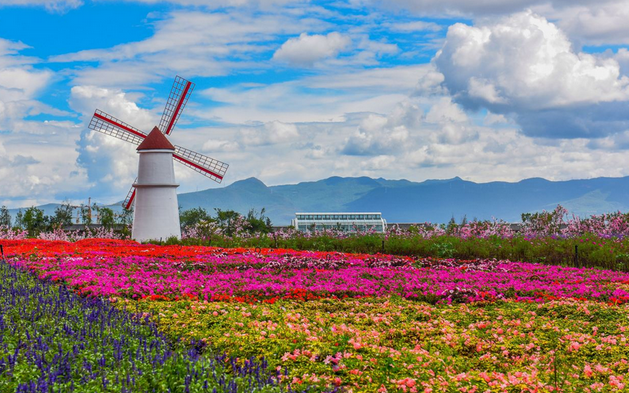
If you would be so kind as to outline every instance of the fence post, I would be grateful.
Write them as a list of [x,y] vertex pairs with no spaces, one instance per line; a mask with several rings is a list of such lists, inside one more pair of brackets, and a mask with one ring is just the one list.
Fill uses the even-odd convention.
[[382,243],[382,252],[384,255],[385,251],[385,241],[383,238]]
[[574,259],[575,267],[579,268],[578,251],[578,245],[575,245],[575,254]]

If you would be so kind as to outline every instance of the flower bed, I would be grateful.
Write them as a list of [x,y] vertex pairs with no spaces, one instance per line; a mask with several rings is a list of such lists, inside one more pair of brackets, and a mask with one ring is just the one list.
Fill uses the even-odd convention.
[[168,302],[122,301],[130,310],[138,306],[144,311],[157,314],[165,330],[171,334],[203,340],[209,345],[239,357],[264,355],[272,366],[290,370],[289,379],[294,385],[313,384],[325,387],[340,385],[353,392],[551,392],[623,392],[629,390],[629,323],[629,308],[592,301],[562,300],[536,304],[509,301],[492,303],[433,305],[397,298],[369,299],[319,300],[307,302],[281,301],[274,304],[246,304],[211,302]]
[[25,245],[18,246],[18,255],[31,255],[27,258],[16,257],[14,262],[35,270],[42,277],[64,282],[85,294],[110,297],[173,299],[185,296],[203,300],[273,301],[285,298],[309,298],[380,297],[390,295],[431,302],[464,302],[511,298],[520,301],[538,301],[567,298],[594,299],[617,303],[629,302],[629,274],[605,270],[569,268],[536,264],[486,260],[457,261],[453,260],[417,259],[384,255],[352,254],[266,249],[262,250],[140,245],[130,241],[86,241],[74,243],[38,241],[29,251]]
[[166,336],[201,341],[211,350],[241,359],[264,356],[273,370],[281,372],[282,383],[300,387],[314,385],[317,391],[339,387],[347,392],[378,392],[593,391],[626,391],[629,353],[629,273],[480,259],[470,261],[271,249],[226,249],[207,247],[158,246],[118,240],[89,239],[73,243],[43,240],[3,242],[9,263],[27,268],[43,278],[66,284],[86,297],[106,297],[119,309],[147,313]]
[[0,392],[149,392],[153,391],[190,392],[222,391],[239,392],[251,391],[252,386],[264,392],[285,392],[279,385],[281,378],[276,370],[268,370],[266,361],[253,359],[241,362],[227,356],[199,356],[205,344],[200,341],[191,346],[175,343],[158,331],[157,327],[149,321],[148,314],[144,317],[115,308],[108,302],[97,299],[82,298],[62,287],[37,279],[22,269],[0,262]]

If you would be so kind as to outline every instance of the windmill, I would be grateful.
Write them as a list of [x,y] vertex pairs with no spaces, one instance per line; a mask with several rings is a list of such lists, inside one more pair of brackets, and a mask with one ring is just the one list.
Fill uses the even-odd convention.
[[194,87],[193,83],[177,76],[174,82],[159,124],[148,134],[112,116],[97,109],[94,114],[88,127],[93,130],[106,134],[137,145],[140,156],[137,177],[122,205],[124,209],[130,210],[135,201],[132,237],[138,241],[181,236],[178,209],[173,163],[174,160],[220,184],[229,165],[222,162],[176,145],[172,145],[166,136],[171,134],[185,106]]

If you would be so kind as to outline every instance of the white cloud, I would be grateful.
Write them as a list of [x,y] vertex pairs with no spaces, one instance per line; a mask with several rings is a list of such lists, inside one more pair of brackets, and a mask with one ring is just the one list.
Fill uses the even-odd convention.
[[4,0],[0,3],[0,7],[5,6],[40,6],[45,7],[48,11],[53,12],[57,12],[62,13],[79,7],[84,4],[82,0]]
[[388,112],[412,91],[414,78],[413,73],[421,68],[396,67],[392,70],[369,70],[325,75],[288,82],[265,85],[238,85],[225,88],[213,88],[200,92],[214,101],[226,104],[198,114],[199,117],[235,124],[243,124],[278,120],[284,122],[320,122],[339,121],[346,113],[357,112]]
[[241,127],[238,134],[239,144],[242,145],[257,145],[280,144],[299,140],[300,134],[296,124],[285,123],[278,121],[270,121],[261,126],[247,127]]
[[417,21],[412,21],[414,22],[396,23],[390,24],[389,27],[396,31],[407,32],[422,32],[426,31],[435,32],[439,31],[443,28],[438,24],[433,22]]
[[505,124],[509,123],[509,121],[504,115],[496,114],[490,112],[489,111],[483,120],[483,124],[487,126],[490,126],[498,124]]
[[625,99],[629,96],[628,86],[629,79],[620,76],[618,63],[612,59],[607,59],[584,53],[574,53],[569,41],[562,31],[542,17],[528,12],[508,17],[495,24],[476,27],[457,23],[449,28],[445,44],[433,61],[445,77],[445,83],[452,93],[466,95],[471,99],[489,104],[498,103],[506,99],[517,105],[524,106],[531,109],[580,103],[592,103]]
[[216,152],[222,152],[226,151],[231,152],[241,150],[242,148],[237,142],[233,142],[228,140],[214,140],[210,139],[205,142],[202,146],[201,151],[205,153],[205,152],[209,153]]
[[447,97],[442,97],[437,103],[432,106],[426,116],[426,121],[430,123],[442,124],[447,123],[453,123],[468,122],[468,117],[459,106],[452,102],[451,98]]
[[[135,127],[148,132],[158,123],[159,118],[153,113],[148,110],[139,108],[133,99],[128,98],[128,94],[118,89],[111,89],[94,86],[83,86],[79,85],[71,88],[70,106],[76,111],[83,114],[88,121],[97,108]],[[136,96],[135,99],[141,98]]]
[[318,61],[335,56],[347,47],[351,42],[349,37],[342,35],[337,32],[332,32],[325,35],[318,34],[310,35],[303,33],[298,38],[291,38],[284,43],[273,55],[274,60],[284,61],[294,65],[303,66],[311,66]]
[[205,0],[123,0],[130,2],[137,2],[150,4],[154,4],[167,2],[172,4],[176,4],[182,6],[198,6],[210,9],[217,9],[227,7],[256,7],[264,9],[268,9],[292,3],[301,3],[305,1],[301,0],[215,0],[211,1]]
[[[20,55],[28,46],[21,43],[0,39],[0,132],[0,183],[4,185],[3,196],[11,206],[11,200],[27,200],[34,204],[54,201],[57,195],[87,188],[85,173],[75,163],[77,156],[75,142],[79,132],[74,122],[57,120],[53,117],[71,115],[67,112],[57,109],[38,101],[40,93],[49,86],[56,75],[50,70],[33,68],[39,59]],[[28,116],[46,116],[51,115],[51,119],[41,121],[29,120]]]
[[[78,153],[77,162],[85,170],[90,181],[93,185],[91,191],[100,195],[107,202],[113,202],[124,199],[127,191],[137,175],[137,162],[138,158],[135,145],[91,130],[86,127],[82,130],[78,144]],[[158,117],[149,110],[139,108],[133,100],[126,93],[116,89],[109,89],[92,86],[76,86],[71,89],[70,105],[73,109],[83,114],[84,124],[88,124],[93,114],[95,109],[99,109],[135,127],[148,132],[158,123]]]
[[[514,0],[510,1],[494,0],[471,1],[467,0],[371,0],[367,2],[378,5],[384,10],[397,9],[410,10],[414,15],[422,16],[448,18],[455,17],[465,17],[480,21],[529,9],[554,21],[566,32],[569,37],[580,45],[616,45],[629,43],[629,27],[626,22],[629,12],[629,0]],[[422,27],[423,22],[417,26]]]
[[366,114],[354,132],[345,142],[341,151],[342,154],[351,155],[358,155],[373,156],[399,153],[405,151],[408,147],[409,138],[410,134],[409,129],[418,128],[422,121],[422,110],[418,107],[408,102],[399,104],[389,116],[385,116],[374,114]]
[[361,70],[352,70],[348,72],[331,72],[321,75],[309,77],[302,79],[302,84],[310,88],[323,89],[354,89],[363,91],[367,90],[375,94],[381,94],[385,92],[401,92],[410,93],[417,80],[428,74],[434,73],[440,77],[437,85],[443,81],[443,75],[440,73],[435,73],[431,65],[421,64],[422,65],[404,66],[398,66],[386,68],[372,68]]
[[174,11],[162,20],[150,20],[156,32],[145,40],[117,45],[106,49],[90,49],[68,54],[52,56],[50,62],[98,62],[97,66],[85,66],[74,71],[74,83],[81,85],[90,85],[132,88],[143,87],[148,82],[158,82],[166,78],[171,78],[173,73],[184,75],[188,78],[226,75],[243,69],[260,70],[269,68],[268,64],[253,62],[253,57],[262,52],[270,51],[272,43],[278,36],[295,34],[304,29],[315,31],[320,28],[321,22],[314,19],[299,19],[287,14],[277,13],[260,13],[254,14],[236,9],[228,11],[205,12],[197,11]]
[[513,0],[509,1],[499,0],[482,0],[478,1],[460,0],[375,0],[371,2],[389,8],[401,8],[409,10],[417,15],[432,16],[469,16],[473,17],[492,16],[517,12],[526,9],[536,9],[554,11],[569,9],[576,7],[589,7],[594,8],[611,3],[621,3],[625,0]]
[[11,41],[0,38],[0,104],[7,106],[20,101],[31,100],[43,89],[50,84],[53,75],[52,71],[45,70],[37,70],[31,65],[38,62],[38,59],[33,58],[20,55],[20,51],[30,48],[28,46],[20,42]]
[[[611,128],[609,123],[604,127],[599,123],[603,118],[602,109],[629,100],[629,78],[620,74],[620,68],[616,59],[574,51],[568,38],[556,25],[531,12],[525,12],[512,15],[486,25],[470,26],[458,23],[450,27],[443,47],[434,58],[434,64],[444,76],[444,84],[459,102],[471,109],[485,107],[496,113],[517,113],[524,131],[532,135],[571,137],[582,135],[600,135],[616,131],[619,124]],[[585,121],[578,121],[553,130],[567,113],[574,113],[573,117],[588,116]]]
[[629,15],[629,1],[625,0],[613,0],[611,1],[604,1],[595,4],[581,3],[578,2],[565,9],[553,10],[543,13],[554,20],[557,20],[558,25],[571,37],[571,39],[579,45],[620,45],[629,43],[629,27],[626,22]]

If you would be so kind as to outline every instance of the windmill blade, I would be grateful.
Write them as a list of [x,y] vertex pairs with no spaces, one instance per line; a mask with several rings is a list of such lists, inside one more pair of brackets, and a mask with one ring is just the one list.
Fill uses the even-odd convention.
[[[122,204],[123,208],[126,210],[131,210],[131,206],[132,206],[136,193],[136,189],[132,186]],[[134,185],[137,181],[137,176],[133,183]]]
[[178,76],[176,76],[167,102],[161,119],[159,125],[159,129],[166,135],[170,135],[174,128],[185,106],[194,87],[193,83]]
[[108,114],[97,109],[94,114],[88,126],[91,129],[117,138],[134,144],[138,145],[146,138],[146,134],[124,122]]
[[178,146],[175,146],[175,153],[173,154],[173,158],[188,167],[221,184],[221,182],[227,170],[229,165],[214,159]]

